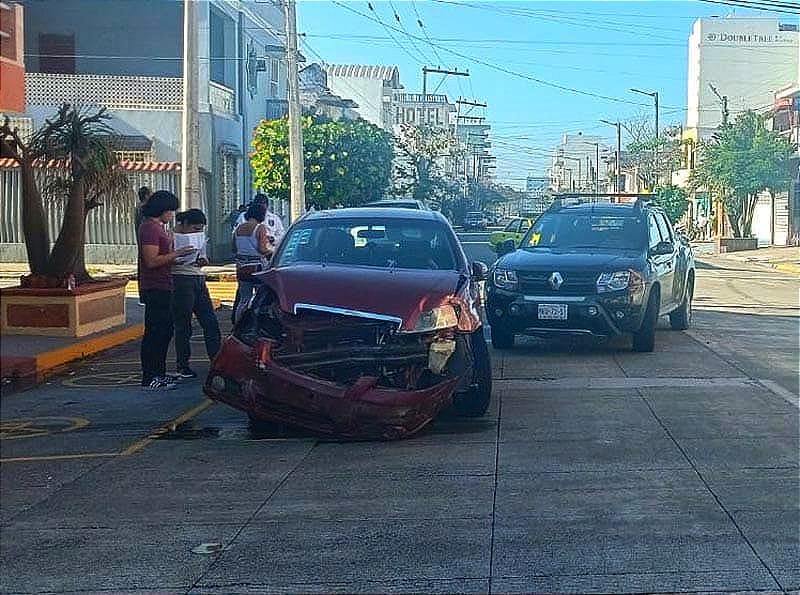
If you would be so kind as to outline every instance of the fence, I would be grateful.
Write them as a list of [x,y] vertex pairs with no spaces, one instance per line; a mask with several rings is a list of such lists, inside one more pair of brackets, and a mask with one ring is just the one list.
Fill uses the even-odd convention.
[[[130,200],[110,204],[105,204],[91,211],[87,218],[86,233],[86,259],[88,263],[130,264],[136,261],[135,213],[137,206],[136,190],[143,185],[155,190],[168,190],[180,197],[180,172],[177,164],[125,163],[131,188]],[[0,167],[0,262],[25,262],[24,242],[21,220],[22,190],[20,170],[16,167]],[[63,219],[65,204],[63,200],[46,198],[45,206],[50,240],[55,241]],[[201,174],[201,194],[204,211],[208,202],[208,177]],[[45,171],[37,169],[36,174],[39,181],[43,180]]]

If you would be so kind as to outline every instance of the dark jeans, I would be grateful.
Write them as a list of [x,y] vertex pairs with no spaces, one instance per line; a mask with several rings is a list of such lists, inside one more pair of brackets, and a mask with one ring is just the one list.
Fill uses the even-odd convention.
[[181,370],[188,367],[191,354],[190,347],[190,341],[192,334],[192,313],[196,316],[203,331],[206,349],[209,359],[213,359],[219,350],[221,343],[221,334],[219,325],[204,277],[199,275],[173,275],[174,289],[173,310],[175,329],[175,342],[177,361],[177,369]]
[[173,331],[172,301],[173,291],[158,289],[140,289],[140,295],[145,305],[145,330],[141,345],[142,385],[148,385],[154,377],[166,375],[166,358]]

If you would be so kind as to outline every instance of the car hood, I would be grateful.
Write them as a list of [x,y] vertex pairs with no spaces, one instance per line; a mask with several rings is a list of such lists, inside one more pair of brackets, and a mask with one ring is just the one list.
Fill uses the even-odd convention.
[[533,250],[517,250],[500,258],[495,267],[500,268],[523,271],[557,270],[606,271],[630,269],[640,269],[643,265],[643,255],[637,251],[629,251],[589,249],[555,250],[554,249],[541,248]]
[[455,271],[417,270],[397,269],[391,272],[387,270],[367,267],[345,267],[333,265],[299,265],[272,269],[263,274],[263,280],[275,291],[283,311],[293,313],[296,304],[310,304],[385,315],[400,318],[406,331],[412,328],[421,312],[437,307],[453,296],[458,286],[461,274]]

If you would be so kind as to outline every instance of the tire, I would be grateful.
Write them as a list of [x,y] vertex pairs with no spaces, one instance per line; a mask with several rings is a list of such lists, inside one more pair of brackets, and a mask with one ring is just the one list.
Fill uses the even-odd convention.
[[499,324],[492,325],[490,330],[492,346],[496,349],[503,350],[511,349],[514,347],[515,337],[513,332],[504,328]]
[[683,302],[680,307],[669,314],[671,329],[677,331],[687,330],[691,324],[692,310],[693,288],[694,280],[690,279],[687,284],[686,294]]
[[656,293],[655,296],[651,294],[640,330],[633,335],[633,350],[636,352],[653,352],[655,345],[655,340],[656,328],[658,317],[660,294]]
[[490,354],[483,333],[483,329],[479,329],[471,335],[471,343],[473,355],[473,369],[472,386],[467,392],[455,394],[454,407],[457,414],[466,417],[482,417],[487,411],[491,400],[492,384],[492,372]]

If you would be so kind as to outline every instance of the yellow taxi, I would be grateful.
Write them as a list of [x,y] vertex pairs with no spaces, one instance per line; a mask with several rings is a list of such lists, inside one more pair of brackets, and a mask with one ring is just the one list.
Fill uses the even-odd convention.
[[517,246],[525,234],[533,224],[533,218],[517,217],[513,217],[503,230],[493,232],[490,236],[490,242],[495,250],[504,242],[510,239],[514,240]]

